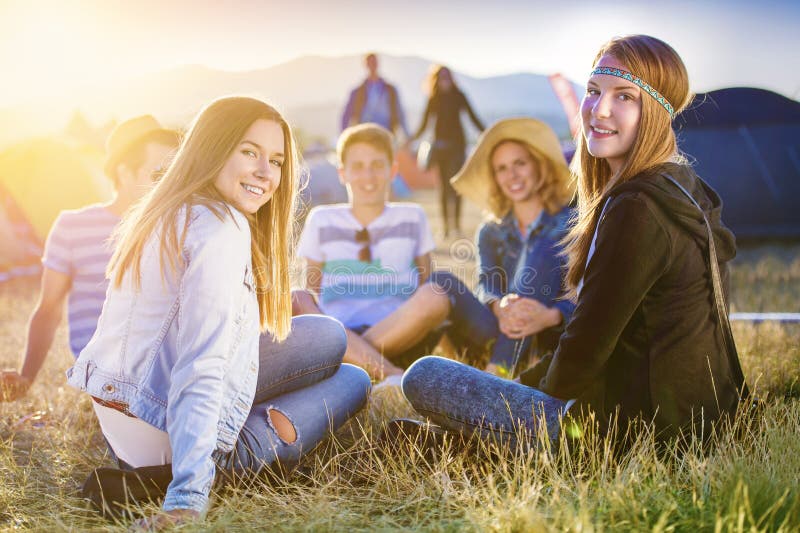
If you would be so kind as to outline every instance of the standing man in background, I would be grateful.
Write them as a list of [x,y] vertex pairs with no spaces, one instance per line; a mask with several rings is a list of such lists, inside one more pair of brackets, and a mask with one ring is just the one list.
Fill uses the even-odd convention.
[[150,189],[166,168],[179,143],[178,132],[163,128],[153,116],[145,115],[120,123],[110,135],[106,147],[105,173],[114,183],[114,196],[109,203],[90,205],[80,209],[62,211],[51,228],[44,250],[40,298],[29,322],[24,360],[20,371],[5,371],[0,374],[0,400],[11,401],[25,395],[45,361],[63,314],[64,303],[67,299],[70,348],[74,356],[78,356],[94,334],[104,301],[108,282],[105,276],[106,267],[113,251],[112,232],[120,221],[123,214]]
[[351,126],[369,122],[381,125],[397,136],[397,129],[402,131],[404,138],[409,136],[404,114],[397,89],[378,75],[378,59],[375,53],[370,53],[365,56],[364,61],[368,74],[367,78],[351,92],[343,113],[341,121],[341,131]]

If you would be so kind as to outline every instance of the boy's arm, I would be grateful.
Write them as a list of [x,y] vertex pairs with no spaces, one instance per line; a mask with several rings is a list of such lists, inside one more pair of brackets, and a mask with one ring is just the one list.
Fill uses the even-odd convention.
[[432,260],[431,255],[429,252],[415,258],[414,261],[417,270],[419,274],[419,286],[426,282],[430,275],[432,270]]
[[41,291],[39,300],[29,322],[28,329],[25,356],[20,373],[15,371],[2,373],[2,386],[0,392],[0,399],[7,401],[12,401],[24,395],[36,377],[44,362],[51,346],[57,328],[62,318],[65,299],[71,288],[72,280],[70,275],[45,267],[41,279]]

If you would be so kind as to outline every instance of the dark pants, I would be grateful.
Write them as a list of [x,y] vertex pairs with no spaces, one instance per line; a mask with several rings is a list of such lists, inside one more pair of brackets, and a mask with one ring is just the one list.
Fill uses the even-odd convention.
[[[459,171],[465,160],[465,147],[460,145],[447,144],[437,141],[434,145],[429,167],[437,166],[440,180],[440,204],[444,230],[447,235],[451,227],[459,232],[460,228],[461,199],[450,182],[451,178]],[[452,213],[452,226],[451,226],[450,213]]]

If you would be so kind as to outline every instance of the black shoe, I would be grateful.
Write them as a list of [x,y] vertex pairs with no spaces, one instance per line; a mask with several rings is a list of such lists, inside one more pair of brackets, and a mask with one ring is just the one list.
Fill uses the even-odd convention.
[[446,448],[449,442],[451,446],[460,446],[461,440],[460,435],[456,433],[449,433],[439,426],[430,423],[412,419],[400,418],[386,422],[386,428],[377,440],[379,446],[390,451],[396,456],[402,453],[407,453],[409,449],[415,449],[419,451],[427,462],[435,462],[441,455],[442,450]]
[[156,502],[163,498],[172,479],[171,464],[166,465],[143,467],[133,469],[97,468],[89,475],[81,489],[81,496],[91,501],[95,508],[106,518],[112,519],[127,518],[137,518],[136,509],[145,504]]

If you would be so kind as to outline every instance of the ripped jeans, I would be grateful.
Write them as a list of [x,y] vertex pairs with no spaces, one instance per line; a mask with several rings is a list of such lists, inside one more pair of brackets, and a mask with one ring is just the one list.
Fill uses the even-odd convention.
[[[225,470],[243,470],[257,472],[274,462],[290,465],[295,463],[324,439],[330,431],[337,429],[364,406],[370,389],[370,377],[359,367],[341,363],[347,344],[344,329],[338,321],[322,315],[305,315],[292,318],[291,334],[280,344],[262,336],[260,346],[260,364],[256,391],[252,408],[233,450],[227,454],[217,458],[218,468]],[[292,442],[284,442],[279,436],[268,415],[272,409],[287,417],[294,428],[296,439]]]
[[[291,332],[284,342],[278,343],[265,335],[261,337],[259,351],[260,366],[253,404],[232,451],[227,453],[217,450],[212,454],[217,466],[217,481],[222,483],[261,472],[263,468],[273,464],[292,466],[305,454],[312,451],[331,431],[335,431],[364,406],[370,389],[370,380],[366,372],[358,367],[342,363],[347,341],[343,327],[337,320],[321,315],[306,315],[293,318]],[[164,491],[172,478],[171,466],[172,454],[167,433],[111,407],[94,403],[94,407],[110,449],[117,458],[120,468],[126,470],[144,468],[139,474]],[[114,475],[95,472],[96,483],[109,494],[126,494],[125,480]],[[292,440],[284,441],[287,423],[291,425]]]

